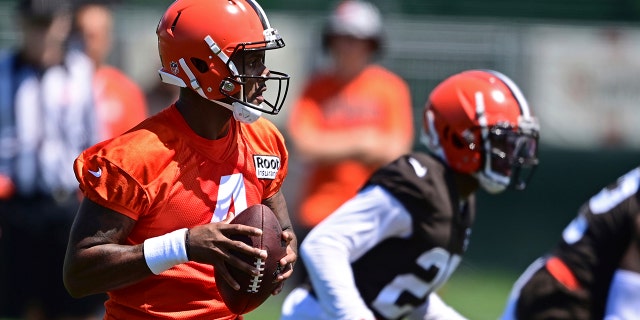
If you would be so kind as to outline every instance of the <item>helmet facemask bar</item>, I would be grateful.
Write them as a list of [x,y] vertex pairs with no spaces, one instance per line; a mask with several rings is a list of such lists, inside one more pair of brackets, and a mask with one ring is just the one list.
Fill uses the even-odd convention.
[[[278,36],[276,30],[269,29],[264,31],[266,40],[255,42],[245,42],[237,45],[227,62],[226,62],[231,74],[222,81],[219,89],[221,93],[235,102],[258,111],[273,115],[278,114],[284,104],[288,92],[290,76],[281,72],[270,70],[267,75],[246,73],[245,69],[246,65],[245,58],[248,53],[260,51],[265,51],[284,47],[284,41]],[[263,99],[259,104],[253,103],[257,96],[247,97],[248,85],[258,85],[257,92],[253,95],[260,95],[264,94]],[[267,90],[266,80],[271,80],[269,87],[275,81],[279,81],[277,90]],[[240,93],[239,97],[231,94],[237,86],[240,86]],[[266,67],[261,69],[263,72]],[[264,57],[262,63],[264,66]]]
[[509,177],[509,182],[508,186],[517,190],[523,190],[526,186],[537,166],[538,162],[537,154],[538,144],[538,131],[516,129],[510,124],[506,122],[501,122],[489,129],[489,166],[492,172]]

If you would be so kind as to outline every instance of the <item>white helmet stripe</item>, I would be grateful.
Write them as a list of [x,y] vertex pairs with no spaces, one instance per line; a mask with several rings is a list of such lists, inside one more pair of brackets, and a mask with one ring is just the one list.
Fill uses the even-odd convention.
[[481,91],[477,91],[474,96],[475,100],[476,110],[476,116],[478,117],[478,121],[479,125],[483,128],[486,128],[488,123],[485,112],[484,96],[482,92]]
[[522,115],[525,119],[531,117],[531,115],[527,100],[526,99],[519,88],[510,78],[503,74],[499,72],[491,70],[490,72],[496,76],[505,83],[512,93],[518,102],[519,107],[521,111]]
[[[490,150],[491,144],[488,138],[489,134],[488,122],[485,111],[484,95],[480,90],[475,93],[476,116],[478,120],[481,130],[482,141],[484,142],[484,150]],[[485,164],[485,169],[490,171],[490,163],[489,154],[484,155],[487,157]]]

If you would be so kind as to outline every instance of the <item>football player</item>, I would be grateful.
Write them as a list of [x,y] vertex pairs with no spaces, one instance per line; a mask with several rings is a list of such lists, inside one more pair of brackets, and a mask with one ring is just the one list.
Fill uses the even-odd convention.
[[423,141],[429,153],[415,152],[405,155],[376,171],[358,193],[312,230],[302,244],[300,254],[307,268],[310,282],[292,290],[283,303],[282,319],[463,319],[461,315],[444,303],[435,293],[456,269],[466,249],[475,215],[475,193],[479,186],[491,193],[498,193],[510,187],[520,190],[524,189],[536,166],[539,126],[525,98],[515,83],[502,73],[486,70],[468,70],[447,78],[432,91],[423,112]]
[[[105,319],[238,319],[224,304],[216,287],[214,272],[235,288],[239,287],[227,268],[236,268],[250,276],[258,276],[262,270],[232,255],[232,251],[247,256],[265,258],[266,252],[232,240],[231,236],[258,235],[261,229],[226,223],[237,213],[254,204],[263,203],[275,212],[283,229],[283,241],[288,244],[287,255],[280,260],[282,271],[278,278],[280,282],[290,276],[297,248],[281,186],[287,172],[288,156],[283,137],[273,124],[261,117],[261,113],[278,114],[286,96],[289,76],[265,67],[265,51],[284,47],[283,39],[271,26],[262,8],[253,0],[220,1],[214,0],[177,0],[166,10],[157,27],[158,45],[161,63],[160,77],[165,82],[180,87],[180,96],[176,102],[122,135],[100,143],[84,151],[75,161],[74,170],[84,197],[72,228],[64,266],[64,282],[70,294],[76,297],[108,292]],[[274,95],[266,95],[267,82]],[[281,284],[273,293],[283,290]]]
[[577,216],[563,231],[559,243],[546,254],[534,261],[515,283],[501,319],[605,319],[609,320],[640,319],[640,166],[624,175],[592,197],[580,208]]

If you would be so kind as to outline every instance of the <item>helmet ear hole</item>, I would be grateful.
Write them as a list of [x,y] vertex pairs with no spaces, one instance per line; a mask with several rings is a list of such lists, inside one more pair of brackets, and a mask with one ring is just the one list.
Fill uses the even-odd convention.
[[210,70],[209,69],[208,66],[206,62],[200,59],[193,57],[190,60],[191,62],[200,73],[205,73]]
[[461,149],[467,146],[462,140],[462,138],[456,134],[451,134],[451,139],[452,143],[457,149]]
[[463,142],[459,136],[453,132],[451,132],[451,128],[450,126],[446,126],[443,131],[443,140],[448,140],[450,139],[452,144],[455,148],[460,149],[464,147],[465,146]]

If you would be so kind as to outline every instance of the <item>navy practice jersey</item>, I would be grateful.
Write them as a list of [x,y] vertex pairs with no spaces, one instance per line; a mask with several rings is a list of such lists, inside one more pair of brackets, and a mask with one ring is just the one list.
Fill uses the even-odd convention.
[[470,230],[475,214],[475,199],[473,195],[465,201],[459,198],[453,182],[453,172],[441,162],[430,156],[422,153],[413,153],[402,157],[379,170],[370,178],[366,185],[380,185],[401,202],[413,219],[413,233],[407,238],[391,238],[379,243],[352,264],[356,283],[362,297],[369,307],[379,319],[398,319],[425,302],[429,294],[442,285],[456,268],[466,247]]
[[618,179],[615,183],[603,189],[582,206],[577,217],[563,230],[562,239],[552,254],[562,259],[573,272],[581,285],[587,289],[590,293],[592,301],[593,315],[603,315],[611,280],[620,261],[631,240],[636,225],[635,221],[640,213],[639,197],[640,183],[640,168],[636,168]]

